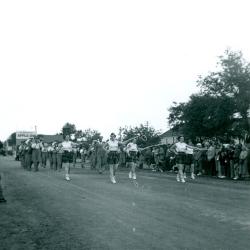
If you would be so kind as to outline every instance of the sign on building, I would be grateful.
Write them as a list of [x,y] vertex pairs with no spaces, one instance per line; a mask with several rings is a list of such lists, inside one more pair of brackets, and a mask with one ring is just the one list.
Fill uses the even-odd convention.
[[22,140],[26,140],[28,139],[36,136],[36,131],[17,131],[16,134],[16,139]]

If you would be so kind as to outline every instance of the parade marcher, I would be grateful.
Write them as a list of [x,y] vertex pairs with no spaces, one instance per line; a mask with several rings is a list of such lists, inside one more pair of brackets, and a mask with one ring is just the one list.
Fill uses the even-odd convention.
[[62,168],[62,164],[63,150],[62,145],[63,144],[59,143],[56,149],[57,153],[56,154],[57,170],[59,170],[59,172]]
[[47,150],[48,154],[49,164],[50,169],[54,168],[53,167],[53,160],[52,156],[53,152],[53,148],[52,143],[49,143]]
[[180,181],[184,183],[185,183],[185,181],[183,171],[186,159],[186,152],[188,148],[193,149],[199,149],[185,143],[184,141],[184,137],[183,136],[179,136],[178,138],[178,142],[173,145],[172,144],[171,150],[176,153],[176,162],[178,170],[177,176],[176,178],[178,182]]
[[58,146],[57,142],[53,142],[52,145],[53,148],[52,153],[52,166],[54,167],[51,167],[55,170],[57,170],[57,146]]
[[115,174],[118,167],[119,161],[119,150],[120,152],[119,146],[119,142],[116,138],[116,135],[113,133],[111,133],[110,138],[111,139],[107,141],[106,147],[108,151],[107,162],[109,166],[110,174],[110,178],[112,183],[115,184],[116,182]]
[[63,157],[63,163],[65,167],[65,178],[68,182],[70,179],[70,175],[69,177],[70,172],[70,168],[71,164],[73,161],[73,143],[70,139],[69,135],[67,135],[62,143]]
[[46,168],[48,156],[48,147],[47,143],[42,143],[41,153],[42,157],[42,167],[45,168]]
[[135,138],[132,142],[128,143],[126,147],[127,157],[127,161],[129,165],[130,169],[129,176],[130,179],[132,179],[136,180],[136,167],[138,155],[138,147],[136,143],[136,139]]
[[24,151],[25,155],[25,168],[29,171],[31,170],[32,160],[32,154],[31,139],[29,139],[24,143],[26,144],[25,147]]
[[34,171],[38,171],[39,162],[40,164],[41,162],[41,149],[42,145],[39,139],[38,138],[34,138],[31,144],[32,150],[32,160],[34,167]]

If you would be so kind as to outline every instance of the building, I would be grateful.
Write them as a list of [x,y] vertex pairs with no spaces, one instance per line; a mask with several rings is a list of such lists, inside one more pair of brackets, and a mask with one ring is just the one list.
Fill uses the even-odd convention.
[[55,141],[58,142],[62,142],[63,140],[63,135],[61,134],[51,135],[47,135],[39,134],[38,136],[42,141],[46,143],[50,143]]
[[160,135],[161,143],[164,144],[172,144],[176,142],[177,141],[177,137],[181,134],[180,133],[175,131],[172,129],[169,130]]

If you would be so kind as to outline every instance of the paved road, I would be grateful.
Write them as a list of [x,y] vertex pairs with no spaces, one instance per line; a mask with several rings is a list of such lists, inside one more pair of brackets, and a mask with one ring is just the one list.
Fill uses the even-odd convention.
[[118,184],[110,184],[107,172],[101,176],[92,170],[76,168],[72,170],[72,181],[66,182],[63,178],[63,172],[57,172],[47,169],[41,169],[36,173],[23,170],[12,158],[0,157],[0,171],[4,177],[4,192],[8,204],[0,204],[0,249],[10,250],[15,249],[47,249],[51,250],[76,249],[172,249],[226,249],[250,249],[250,181],[232,181],[201,177],[195,180],[188,179],[188,183],[177,183],[173,174],[139,171],[137,183],[127,179],[127,172],[123,170],[118,172]]

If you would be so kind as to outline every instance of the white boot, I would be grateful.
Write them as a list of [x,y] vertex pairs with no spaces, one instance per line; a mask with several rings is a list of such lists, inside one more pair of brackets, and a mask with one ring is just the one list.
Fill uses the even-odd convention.
[[180,182],[180,178],[179,173],[177,173],[177,177],[176,178],[177,182]]
[[109,177],[111,178],[111,181],[114,185],[116,182],[115,177],[113,176]]
[[129,179],[132,179],[132,172],[130,170],[129,175]]

